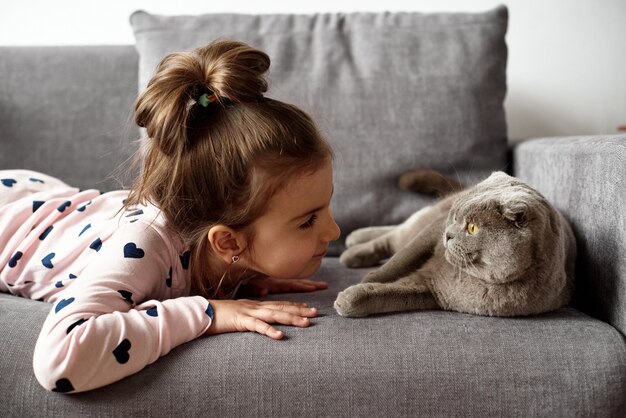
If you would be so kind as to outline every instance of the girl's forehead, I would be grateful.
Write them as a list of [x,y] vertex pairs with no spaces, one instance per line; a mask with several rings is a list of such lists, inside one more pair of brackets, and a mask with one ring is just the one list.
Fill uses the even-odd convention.
[[296,176],[285,183],[285,186],[280,189],[273,195],[268,204],[268,212],[276,211],[283,212],[305,213],[321,206],[327,205],[333,190],[333,172],[332,163],[328,162],[318,169],[312,172],[305,172]]

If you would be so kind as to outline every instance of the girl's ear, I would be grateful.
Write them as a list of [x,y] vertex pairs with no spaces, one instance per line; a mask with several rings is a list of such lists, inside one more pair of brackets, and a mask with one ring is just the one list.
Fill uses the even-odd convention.
[[207,235],[209,243],[215,255],[222,259],[229,264],[232,262],[232,258],[241,254],[246,249],[246,242],[244,234],[224,225],[216,225],[211,227]]

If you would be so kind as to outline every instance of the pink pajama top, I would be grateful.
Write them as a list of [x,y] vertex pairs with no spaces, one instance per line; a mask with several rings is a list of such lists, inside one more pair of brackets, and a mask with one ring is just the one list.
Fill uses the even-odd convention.
[[155,206],[141,206],[129,211],[120,211],[128,191],[118,191],[101,194],[96,190],[80,191],[44,174],[22,170],[0,171],[0,291],[52,303],[52,308],[42,328],[35,347],[33,363],[36,378],[46,389],[59,392],[79,392],[101,387],[138,371],[167,353],[174,347],[203,335],[211,324],[213,312],[207,300],[199,296],[190,296],[189,252],[179,238],[165,227],[164,219]]

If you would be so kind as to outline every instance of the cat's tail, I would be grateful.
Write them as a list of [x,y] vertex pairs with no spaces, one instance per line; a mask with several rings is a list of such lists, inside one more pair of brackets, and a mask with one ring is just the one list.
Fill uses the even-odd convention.
[[434,170],[425,169],[407,171],[398,178],[398,185],[401,189],[433,196],[440,197],[446,196],[455,192],[465,189],[464,185],[453,178],[442,174]]

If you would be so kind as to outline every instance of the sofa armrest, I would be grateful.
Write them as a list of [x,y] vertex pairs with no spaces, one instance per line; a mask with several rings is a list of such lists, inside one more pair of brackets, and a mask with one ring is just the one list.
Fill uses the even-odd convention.
[[530,140],[517,145],[513,151],[514,174],[537,189],[560,210],[571,223],[577,240],[578,252],[576,271],[576,294],[572,304],[587,313],[607,322],[626,334],[626,134],[621,135],[545,138]]

